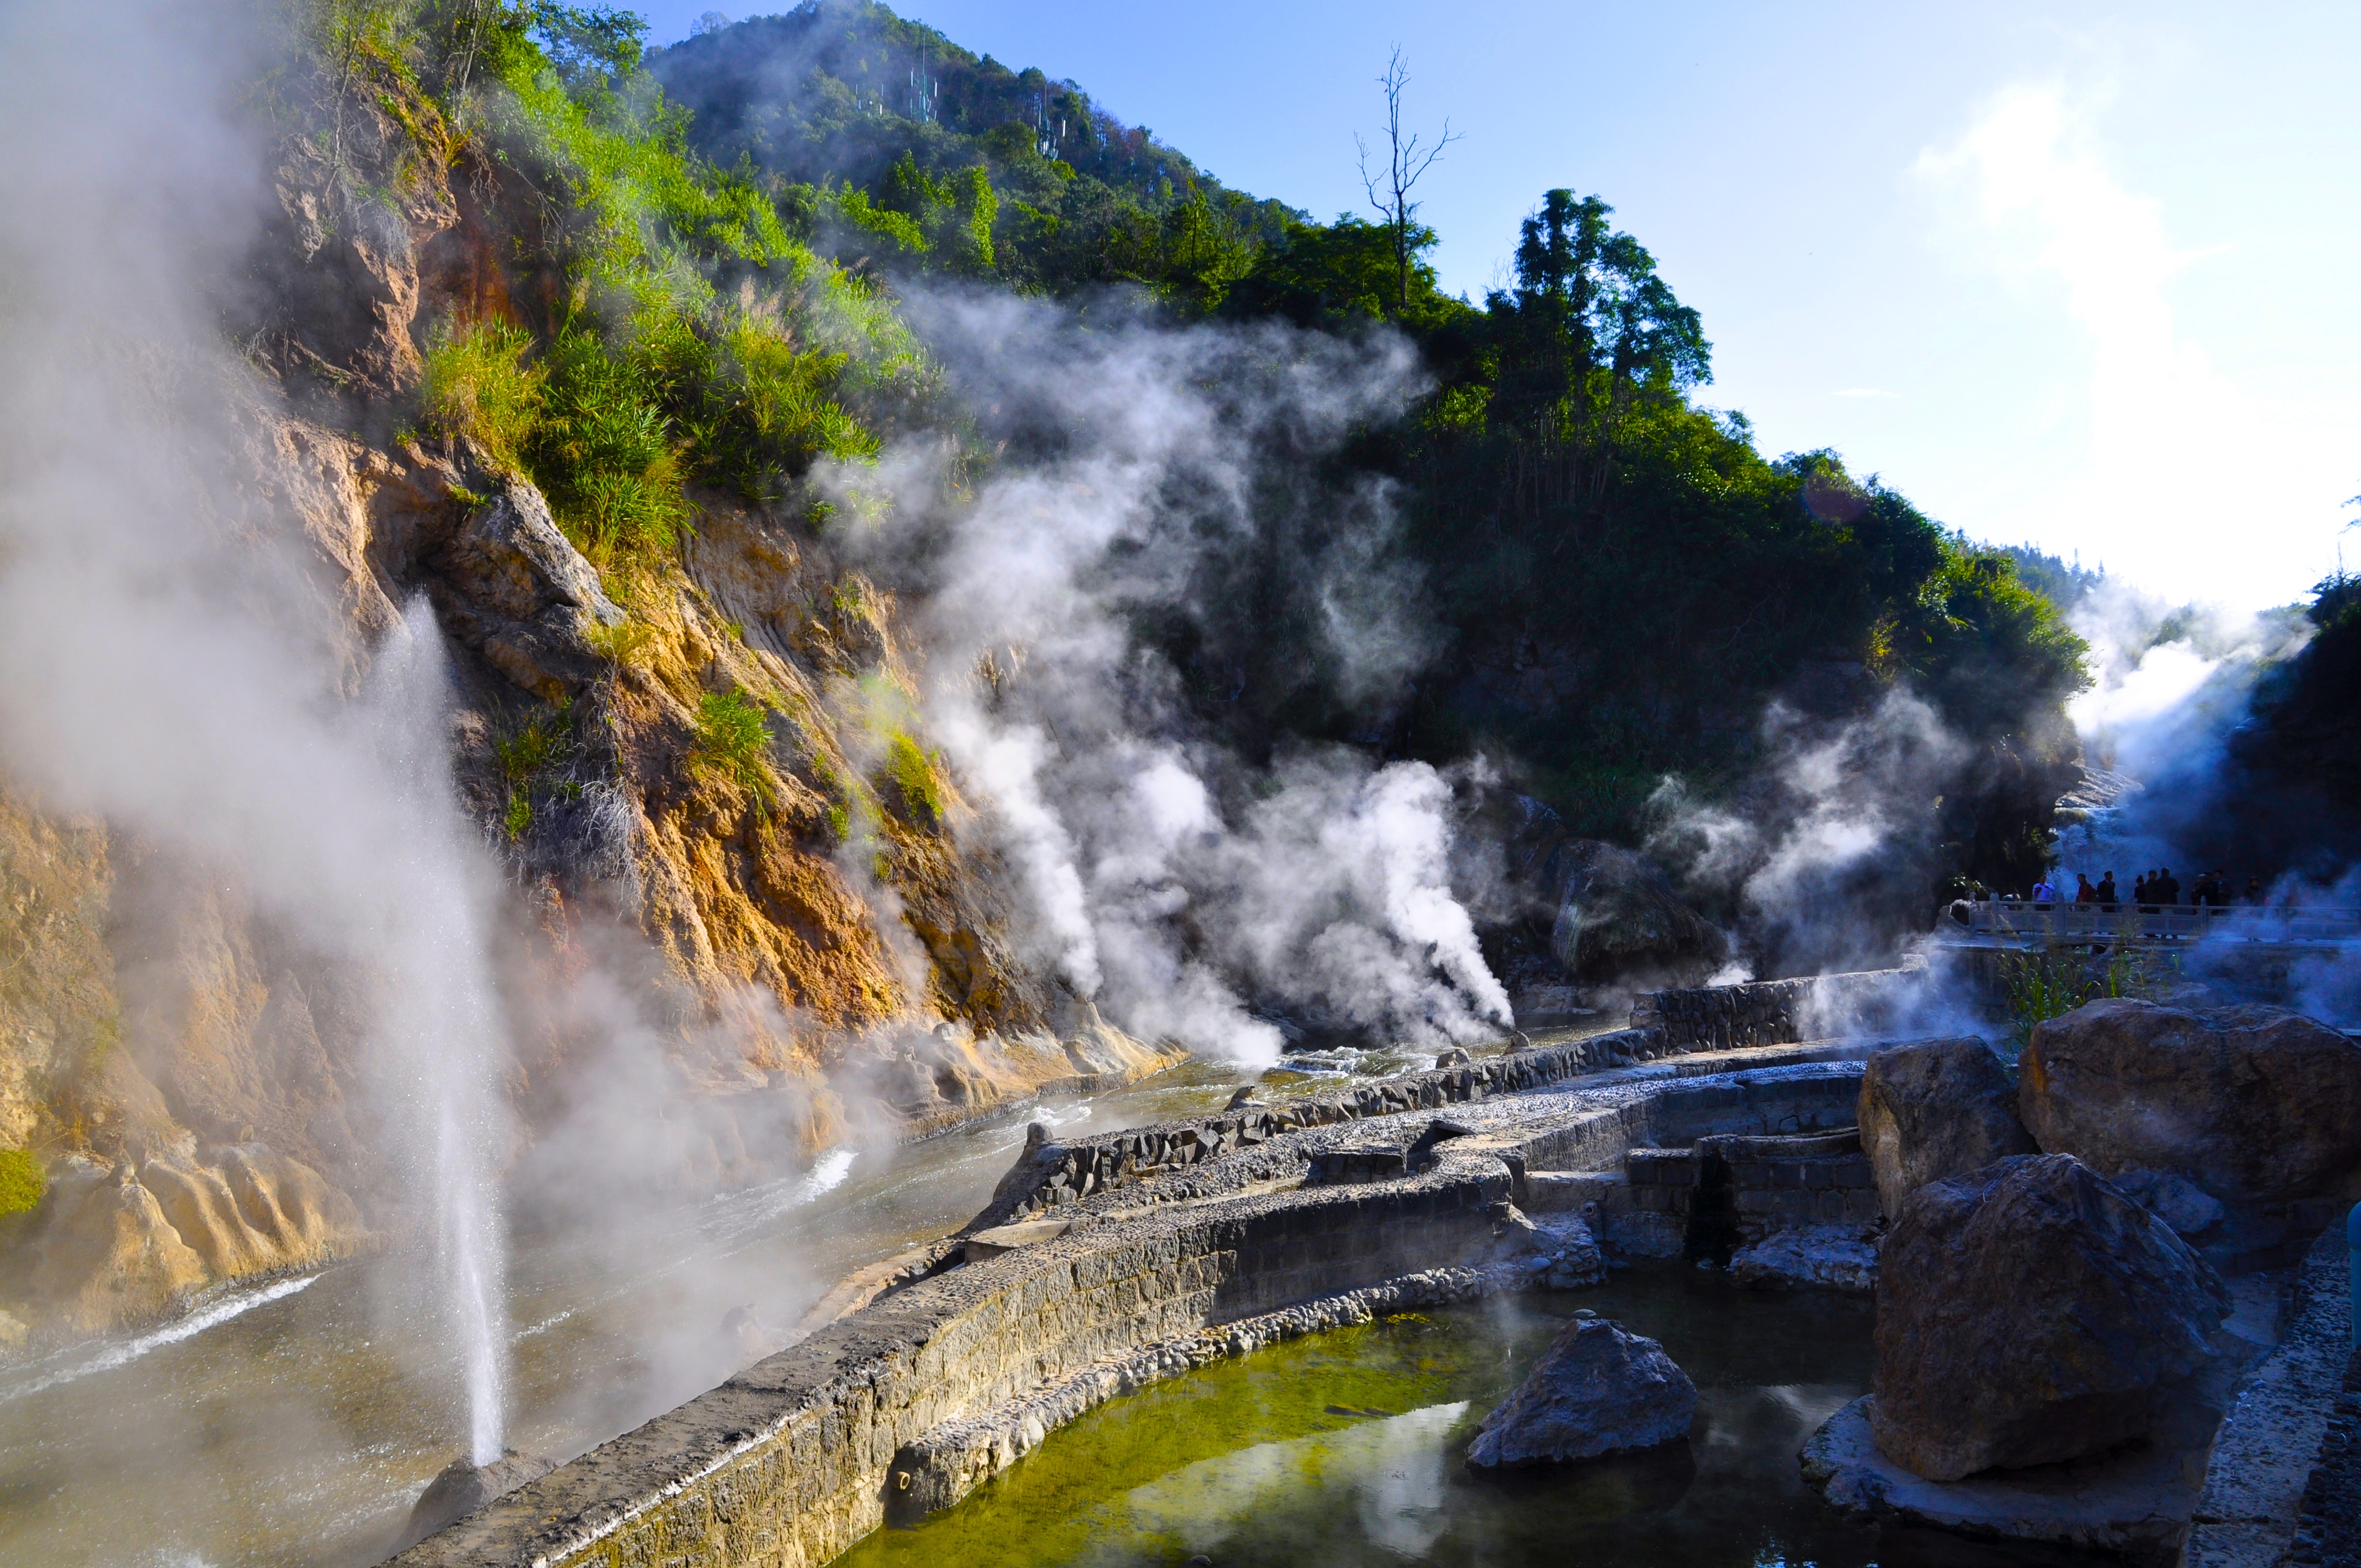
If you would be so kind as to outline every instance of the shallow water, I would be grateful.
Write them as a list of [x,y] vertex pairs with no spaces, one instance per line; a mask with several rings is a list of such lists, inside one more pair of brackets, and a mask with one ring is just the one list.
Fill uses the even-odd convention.
[[[1810,1563],[1822,1568],[1998,1568],[2087,1560],[1849,1523],[1802,1484],[1795,1456],[1813,1429],[1868,1385],[1873,1313],[1867,1300],[1815,1292],[1781,1296],[1739,1292],[1724,1275],[1669,1264],[1632,1270],[1602,1288],[1399,1317],[1300,1340],[1178,1378],[1091,1411],[960,1506],[916,1527],[878,1531],[840,1562],[847,1568],[1170,1568],[1201,1553],[1220,1568],[1363,1568],[1371,1564],[1431,1564],[1440,1568],[1756,1568]],[[1519,1380],[1564,1319],[1587,1307],[1660,1341],[1699,1387],[1700,1410],[1686,1444],[1556,1472],[1481,1477],[1458,1458],[1483,1415]]]
[[[390,1302],[412,1262],[390,1255],[217,1294],[175,1322],[0,1371],[0,1565],[338,1568],[380,1558],[423,1485],[465,1445],[454,1364]],[[1022,1146],[1027,1121],[1046,1120],[1071,1135],[1206,1113],[1223,1105],[1237,1072],[1199,1063],[1121,1092],[1032,1107],[901,1148],[832,1152],[807,1173],[648,1216],[636,1225],[516,1238],[510,1261],[511,1445],[566,1459],[721,1381],[744,1359],[719,1332],[723,1314],[741,1303],[784,1330],[847,1273],[954,1230],[982,1208]],[[1291,1059],[1265,1095],[1317,1092],[1341,1077],[1379,1075],[1430,1064],[1413,1052],[1378,1052]]]

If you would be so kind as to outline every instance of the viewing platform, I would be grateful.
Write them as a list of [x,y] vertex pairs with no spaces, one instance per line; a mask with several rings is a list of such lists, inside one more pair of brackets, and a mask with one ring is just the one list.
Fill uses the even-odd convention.
[[2030,950],[2055,947],[2186,948],[2201,943],[2234,942],[2268,948],[2334,948],[2361,944],[2361,906],[2331,906],[2047,904],[2003,899],[1957,901],[1948,906],[1937,930],[1949,945]]

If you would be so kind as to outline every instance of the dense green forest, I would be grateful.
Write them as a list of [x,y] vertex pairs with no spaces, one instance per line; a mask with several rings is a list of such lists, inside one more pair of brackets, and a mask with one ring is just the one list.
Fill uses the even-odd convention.
[[416,91],[454,136],[478,137],[569,203],[533,220],[542,285],[501,321],[445,321],[431,348],[421,416],[533,477],[600,569],[620,578],[662,558],[693,520],[698,486],[718,487],[827,526],[800,480],[816,458],[865,459],[906,430],[959,428],[955,400],[894,299],[934,275],[1191,322],[1406,336],[1428,376],[1415,406],[1318,459],[1329,494],[1383,484],[1400,523],[1372,542],[1378,565],[1412,574],[1432,633],[1425,665],[1390,696],[1345,689],[1320,652],[1313,597],[1295,567],[1346,520],[1332,508],[1274,505],[1259,536],[1208,556],[1187,614],[1142,613],[1138,634],[1167,654],[1203,727],[1248,757],[1323,740],[1443,762],[1482,751],[1580,832],[1636,839],[1664,775],[1732,791],[1761,763],[1756,716],[1776,696],[1814,722],[1836,724],[1902,685],[1930,701],[1974,756],[1941,793],[1938,886],[2029,884],[2075,748],[2062,702],[2084,683],[2082,648],[2052,603],[2073,580],[2026,582],[2020,555],[1971,545],[1829,452],[1764,455],[1742,415],[1704,404],[1712,356],[1703,323],[1598,196],[1546,191],[1514,239],[1514,284],[1477,302],[1441,292],[1413,208],[1393,225],[1344,214],[1329,224],[1229,189],[1066,82],[983,59],[867,0],[819,0],[643,55],[644,24],[622,10],[481,0],[331,4],[320,58]]

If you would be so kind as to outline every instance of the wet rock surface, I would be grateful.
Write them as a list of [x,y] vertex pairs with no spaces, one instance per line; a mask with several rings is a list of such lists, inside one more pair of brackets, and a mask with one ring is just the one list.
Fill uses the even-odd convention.
[[1734,1277],[1742,1288],[1760,1290],[1826,1288],[1871,1295],[1877,1288],[1879,1252],[1874,1235],[1857,1226],[1808,1226],[1772,1233],[1758,1243],[1735,1251],[1730,1264]]
[[1910,1043],[1874,1052],[1865,1067],[1859,1109],[1861,1145],[1870,1157],[1883,1212],[1889,1219],[1896,1215],[1908,1194],[1927,1183],[1970,1172],[2004,1157],[2037,1152],[2037,1146],[2018,1117],[2015,1091],[1998,1055],[1981,1038],[1962,1037]]
[[2177,1568],[2202,1472],[2207,1443],[2217,1421],[2224,1378],[2191,1380],[2168,1403],[2149,1442],[2127,1446],[2097,1459],[2015,1470],[1998,1470],[1951,1482],[1927,1481],[1884,1455],[1872,1436],[1874,1397],[1847,1404],[1808,1440],[1799,1458],[1804,1478],[1837,1508],[1853,1516],[1901,1520],[1973,1537],[2045,1543],[2096,1551],[2150,1568]]
[[2043,1151],[2071,1154],[2107,1176],[2138,1170],[2177,1172],[2216,1198],[2234,1203],[2301,1199],[2336,1191],[2361,1166],[2361,1045],[2304,1015],[2273,1007],[2181,1008],[2127,999],[2105,999],[2037,1026],[2020,1070],[2020,1112]]
[[1921,1477],[1946,1482],[1989,1469],[2046,1464],[2098,1453],[2148,1433],[2172,1387],[2216,1360],[2212,1340],[2228,1312],[2229,1297],[2213,1271],[2161,1222],[2069,1155],[2017,1157],[1914,1192],[1884,1240],[1879,1277],[1875,1387],[1870,1419],[1878,1449]]
[[479,1466],[467,1459],[455,1460],[434,1478],[414,1504],[395,1551],[403,1551],[450,1525],[474,1514],[496,1499],[547,1474],[555,1467],[553,1461],[510,1449],[488,1464]]
[[1521,1385],[1484,1420],[1467,1452],[1468,1464],[1483,1469],[1564,1463],[1645,1449],[1685,1439],[1697,1409],[1697,1396],[1691,1380],[1654,1340],[1631,1333],[1609,1319],[1576,1319],[1561,1332]]

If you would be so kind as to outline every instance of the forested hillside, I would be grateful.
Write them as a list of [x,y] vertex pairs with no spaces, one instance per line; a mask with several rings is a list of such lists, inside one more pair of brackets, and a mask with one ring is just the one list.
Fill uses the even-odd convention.
[[1667,773],[1714,792],[1743,789],[1763,761],[1762,712],[1773,697],[1819,721],[1864,711],[1884,692],[1907,688],[1931,702],[1969,757],[1933,790],[1944,801],[1937,851],[1908,868],[1910,908],[1965,878],[2004,887],[2028,883],[2045,853],[2048,805],[2070,776],[2075,745],[2061,704],[2082,682],[2081,644],[2006,553],[1971,546],[1829,452],[1764,455],[1741,414],[1708,406],[1712,357],[1705,325],[1599,197],[1549,191],[1514,241],[1515,285],[1479,302],[1443,295],[1424,258],[1436,237],[1408,212],[1398,225],[1347,214],[1327,224],[1226,189],[1065,82],[980,59],[879,5],[832,1],[706,33],[650,60],[699,154],[756,178],[797,234],[901,288],[943,272],[1070,298],[1131,282],[1179,320],[1288,323],[1342,334],[1398,331],[1417,346],[1430,386],[1405,417],[1369,426],[1333,463],[1393,497],[1401,521],[1379,548],[1417,579],[1431,641],[1419,668],[1387,693],[1341,689],[1305,624],[1321,614],[1313,587],[1290,567],[1322,556],[1327,522],[1277,507],[1253,543],[1208,563],[1196,613],[1141,626],[1188,675],[1204,720],[1248,750],[1316,735],[1426,758],[1489,754],[1581,832],[1638,838]]

